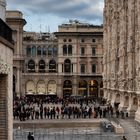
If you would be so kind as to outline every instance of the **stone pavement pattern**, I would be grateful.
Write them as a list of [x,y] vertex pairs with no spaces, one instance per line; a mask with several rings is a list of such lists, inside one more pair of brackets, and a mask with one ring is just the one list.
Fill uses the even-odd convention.
[[[121,140],[123,134],[118,134],[118,135],[112,132],[103,132],[101,128],[99,126],[100,121],[104,119],[74,119],[68,120],[70,119],[63,119],[61,120],[29,120],[28,122],[24,122],[14,121],[14,123],[15,127],[14,132],[14,140],[27,140],[27,136],[29,131],[33,132],[34,134],[35,140]],[[118,120],[121,126],[123,126],[125,132],[124,135],[126,136],[127,140],[140,140],[140,133],[137,129],[134,121],[132,120],[134,119],[120,119]],[[39,124],[40,126],[42,124],[46,125],[53,124],[52,126],[39,128]],[[24,127],[23,128],[21,124],[25,124],[25,126],[31,126],[30,128]],[[70,123],[74,126],[68,127],[67,128],[67,124],[68,124]],[[61,127],[55,127],[55,125],[57,126],[58,123],[59,125],[60,123]],[[20,126],[20,129],[18,129],[18,126]],[[89,127],[88,124],[91,124]],[[37,124],[33,126],[33,124]],[[38,125],[38,127],[34,127]],[[19,124],[17,125],[15,125],[15,124]]]

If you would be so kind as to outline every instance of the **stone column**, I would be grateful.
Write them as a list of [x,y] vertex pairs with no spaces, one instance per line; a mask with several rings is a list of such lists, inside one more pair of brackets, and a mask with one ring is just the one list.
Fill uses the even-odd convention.
[[61,76],[57,77],[59,78],[57,85],[57,96],[59,97],[63,97],[63,85],[61,79],[63,78]]
[[98,97],[100,97],[100,85],[98,85]]
[[75,75],[73,78],[73,82],[72,86],[73,84],[72,89],[72,95],[77,95],[78,91],[78,84],[77,77]]
[[139,96],[138,104],[138,108],[135,114],[135,119],[139,124],[140,122],[140,98]]
[[107,89],[104,89],[104,97],[102,98],[107,99],[108,91]]
[[16,73],[17,71],[17,75],[16,88],[16,93],[19,98],[20,94],[20,70],[17,66],[17,70]]
[[5,21],[5,17],[6,5],[6,0],[0,0],[0,18],[4,21]]
[[113,108],[114,106],[115,101],[116,97],[116,94],[114,94],[116,93],[112,94],[111,104]]
[[111,103],[109,102],[111,102],[111,98],[110,98],[112,93],[110,92],[108,92],[107,98],[107,102]]
[[60,62],[58,65],[58,73],[62,73],[62,64]]

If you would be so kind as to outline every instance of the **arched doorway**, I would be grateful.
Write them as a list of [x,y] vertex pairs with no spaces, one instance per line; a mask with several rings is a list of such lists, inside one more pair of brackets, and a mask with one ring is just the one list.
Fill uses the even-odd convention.
[[135,96],[135,98],[133,98],[133,102],[132,107],[135,112],[137,111],[138,107],[138,100]]
[[120,94],[118,93],[115,98],[115,100],[114,105],[116,109],[119,107],[120,101]]
[[65,80],[63,86],[63,97],[65,98],[69,98],[72,94],[72,82],[69,80]]
[[26,84],[26,95],[33,95],[35,92],[35,85],[33,81],[28,81]]
[[87,87],[87,82],[85,80],[81,80],[79,83],[78,94],[80,96],[82,96],[85,97],[83,96],[87,97],[87,92],[88,94]]
[[41,80],[39,82],[38,80],[37,87],[37,95],[45,95],[46,91],[45,93],[45,82]]
[[57,89],[56,81],[52,80],[48,82],[48,88],[47,95],[56,95]]
[[127,108],[129,105],[129,96],[125,96],[124,101],[125,99],[124,103],[124,107]]
[[56,81],[52,80],[51,79],[48,83],[48,89],[47,87],[48,92],[47,90],[47,95],[48,99],[51,99],[52,100],[56,98],[57,96],[57,88]]
[[98,95],[98,82],[95,80],[90,80],[89,83],[89,96],[95,99],[97,99]]

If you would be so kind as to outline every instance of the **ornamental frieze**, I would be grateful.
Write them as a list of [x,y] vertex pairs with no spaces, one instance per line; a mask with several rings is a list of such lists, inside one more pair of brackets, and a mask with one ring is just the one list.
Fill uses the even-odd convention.
[[10,66],[9,68],[8,64],[6,64],[1,58],[0,61],[0,74],[8,74],[10,70]]
[[132,91],[133,89],[133,79],[128,79],[127,83],[128,89],[128,90]]
[[127,82],[124,80],[121,80],[121,82],[120,80],[118,84],[119,88],[120,89],[127,89]]

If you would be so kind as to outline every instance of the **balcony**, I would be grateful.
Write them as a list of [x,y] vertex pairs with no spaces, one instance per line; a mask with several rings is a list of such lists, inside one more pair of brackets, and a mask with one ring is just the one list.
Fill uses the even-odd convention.
[[12,30],[1,18],[0,21],[0,37],[1,37],[10,42],[11,43],[13,43],[12,36]]
[[23,55],[21,54],[14,54],[13,58],[15,61],[18,60],[24,61],[25,60]]

